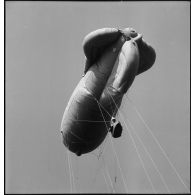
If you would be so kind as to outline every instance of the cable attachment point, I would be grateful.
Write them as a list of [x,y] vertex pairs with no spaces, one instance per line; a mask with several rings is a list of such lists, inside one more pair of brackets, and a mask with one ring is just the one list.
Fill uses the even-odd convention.
[[123,128],[120,122],[115,119],[117,118],[112,117],[110,126],[109,131],[111,132],[112,136],[112,137],[117,138],[121,136]]

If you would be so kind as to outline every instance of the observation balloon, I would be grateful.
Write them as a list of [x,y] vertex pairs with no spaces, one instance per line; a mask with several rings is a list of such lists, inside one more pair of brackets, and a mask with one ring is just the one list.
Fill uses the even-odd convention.
[[86,59],[84,74],[71,96],[64,113],[61,125],[61,131],[64,145],[71,151],[79,155],[90,152],[97,148],[104,140],[109,131],[115,139],[122,135],[122,125],[115,118],[117,112],[120,107],[124,94],[127,92],[134,80],[135,76],[149,69],[154,64],[156,56],[154,49],[147,43],[143,40],[142,35],[138,33],[132,28],[119,29],[115,28],[102,28],[89,33],[84,39],[83,44],[83,48]]

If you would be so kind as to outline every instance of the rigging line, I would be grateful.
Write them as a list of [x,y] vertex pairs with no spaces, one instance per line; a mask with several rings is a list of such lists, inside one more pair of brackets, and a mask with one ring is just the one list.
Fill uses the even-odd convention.
[[[95,96],[94,98],[98,105],[102,115],[103,117],[103,114],[100,107],[101,106],[108,115],[112,118],[112,116],[104,107],[96,98]],[[103,144],[102,148],[102,152],[101,150],[100,153],[98,155],[98,160],[103,153],[105,148],[106,140],[107,142],[107,137],[104,139],[106,139]],[[109,122],[111,121],[106,121],[104,117],[103,118],[103,122],[106,123],[104,122]],[[107,127],[107,124],[106,127],[109,134],[109,131]]]
[[[109,99],[109,104],[111,108],[112,112],[116,112],[115,111],[116,108],[113,109],[112,101],[110,97]],[[108,87],[107,86],[107,88],[108,88]]]
[[72,176],[71,168],[70,163],[70,158],[69,154],[70,156],[69,151],[68,149],[67,151],[68,165],[69,169],[69,173],[70,183],[71,189],[71,193],[73,193],[73,189]]
[[[116,185],[117,171],[117,161],[115,159],[114,164],[114,183],[113,181],[114,185],[113,183],[113,189],[116,189]],[[111,136],[110,138],[112,138]]]
[[[96,182],[97,174],[101,169],[102,168],[100,163],[97,164],[99,165],[97,165],[95,173],[96,173],[93,179],[92,178],[92,183],[95,183]],[[98,154],[94,156],[96,156],[97,157],[98,163],[100,159],[100,154]],[[99,151],[99,153],[100,153],[100,152]]]
[[[106,174],[109,178],[111,180],[110,178],[111,178],[108,169],[106,172],[105,170],[107,169],[105,165],[105,162],[103,156],[102,154],[102,158],[100,160],[104,161],[103,162],[102,165],[103,163],[103,168],[102,168],[100,163],[100,167],[99,166],[96,172],[97,173],[99,169],[101,170],[101,169],[105,172],[103,173],[107,173]],[[112,182],[112,181],[110,181],[111,185],[112,191],[115,192]],[[94,180],[93,178],[93,183],[95,183],[95,182],[97,175],[96,173]],[[108,184],[108,188],[109,190],[109,186]],[[98,159],[99,160],[99,157],[97,157]],[[107,181],[106,184],[108,183]],[[104,175],[105,177],[105,174]]]
[[[104,108],[104,106],[95,98],[95,99],[98,102],[98,105],[100,105],[103,109],[112,118],[112,115]],[[108,122],[104,119],[104,122]],[[102,112],[102,111],[101,111]],[[103,114],[103,113],[102,113]]]
[[[72,120],[74,123],[74,121],[83,122],[100,122],[104,123],[104,121],[100,121],[90,120]],[[111,121],[107,121],[105,122],[109,122]]]
[[108,137],[107,135],[103,143],[101,148],[100,149],[98,156],[97,155],[98,161],[101,156],[102,154],[103,156],[103,153],[106,147],[106,143],[108,139]]
[[72,174],[73,187],[74,193],[76,193],[76,189],[75,180],[73,169],[71,161],[71,154],[70,157],[70,163]]
[[72,190],[74,191],[71,191],[75,193],[76,191],[75,181],[73,169],[72,164],[71,155],[69,151],[69,157],[70,167],[72,179]]
[[73,170],[72,165],[71,159],[71,155],[69,150],[67,150],[68,160],[69,169],[70,173],[71,188],[71,192],[73,193],[73,191],[76,191],[75,182]]
[[109,179],[109,180],[112,190],[113,193],[116,193],[113,186],[111,178],[106,168],[105,171]]
[[[99,161],[98,162],[95,172],[94,176],[91,180],[91,185],[94,185],[96,182],[97,176],[99,171],[100,173],[101,169],[101,165]],[[96,157],[98,158],[97,155]]]
[[[112,138],[110,134],[109,133],[112,148],[115,156],[115,159],[117,159],[117,161],[119,168],[122,178],[126,193],[128,192],[127,184],[126,183],[124,179],[124,178],[120,164],[117,154],[115,150]],[[105,121],[105,119],[102,112],[98,101],[97,102],[103,118]],[[105,123],[106,127],[108,132],[109,132],[109,130],[107,126],[106,121]]]
[[[103,156],[103,153],[106,147],[106,143],[108,139],[107,137],[109,136],[106,136],[106,137],[102,145],[103,145],[102,148],[99,149],[99,154],[96,155],[98,161],[99,159],[100,161],[100,157]],[[95,172],[96,173],[98,173],[99,170],[101,170],[101,164],[98,164],[97,168]],[[95,183],[97,175],[98,174],[95,174],[94,179],[93,178],[92,183]]]
[[102,156],[103,165],[103,169],[107,176],[108,176],[111,188],[112,188],[112,192],[115,193],[116,193],[114,189],[113,185],[109,172],[107,168],[103,157]]
[[109,185],[106,178],[104,171],[102,171],[103,176],[107,187],[108,189],[109,190],[110,190]]
[[190,192],[189,188],[186,185],[180,175],[175,167],[169,158],[167,154],[160,143],[156,137],[153,133],[150,127],[149,127],[139,111],[138,110],[132,100],[131,101],[127,95],[127,99],[131,102],[132,102],[133,107],[139,117],[145,126],[146,128],[152,136],[156,143],[159,147],[164,156],[167,160],[170,165],[179,179],[180,181],[183,185],[188,191],[189,192]]
[[[98,155],[98,160],[100,158],[104,151],[106,147],[105,148],[106,144],[107,140],[108,140],[108,136],[106,136],[105,140],[102,146],[102,149],[100,149],[100,153]],[[107,127],[106,125],[106,127],[108,131],[109,134],[109,131]],[[101,105],[100,102],[99,104]],[[102,107],[104,110],[103,106]],[[112,117],[111,114],[110,116]],[[105,122],[107,122],[106,120]],[[109,120],[108,122],[110,122]]]
[[[169,194],[170,192],[169,188],[163,176],[158,168],[158,167],[154,161],[151,155],[147,149],[143,142],[140,138],[135,132],[134,130],[134,133],[140,142],[145,151],[149,157],[152,163],[160,177],[165,187]],[[132,126],[131,128],[133,128]]]
[[[80,173],[79,168],[79,158],[76,157],[75,159],[75,163],[76,167],[74,177],[75,175],[75,182],[76,180],[75,184],[76,182],[78,187],[79,177],[79,171]],[[75,187],[75,189],[76,189],[76,188]]]
[[[139,159],[146,175],[151,186],[153,191],[154,191],[155,194],[156,192],[154,186],[148,173],[146,169],[144,164],[143,159],[142,159],[138,149],[137,148],[135,141],[132,135],[129,131],[127,131],[130,138],[131,139],[134,146]],[[121,118],[123,118],[121,113],[113,98],[112,99],[115,105],[118,109],[118,111],[121,116]],[[128,125],[127,127],[125,120],[123,119],[125,125],[128,130]],[[110,96],[112,97],[111,94]]]
[[130,126],[133,131],[132,131],[136,136],[139,141],[144,149],[144,150],[150,159],[152,163],[160,177],[165,187],[169,194],[170,192],[170,191],[166,182],[163,176],[158,168],[158,167],[152,157],[150,153],[140,137],[136,132],[135,129],[130,121],[128,121],[128,122]]

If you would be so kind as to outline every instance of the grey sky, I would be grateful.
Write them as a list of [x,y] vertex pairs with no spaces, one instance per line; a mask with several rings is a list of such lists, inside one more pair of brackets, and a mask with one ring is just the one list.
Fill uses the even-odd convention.
[[[81,77],[84,67],[84,56],[82,48],[82,41],[85,35],[95,29],[106,27],[132,27],[143,34],[144,38],[155,48],[157,55],[155,65],[148,71],[136,78],[128,93],[128,97],[133,100],[133,104],[124,99],[121,110],[125,113],[125,120],[132,123],[140,137],[150,152],[166,182],[171,192],[188,192],[170,166],[152,137],[142,123],[133,109],[133,105],[136,105],[169,157],[187,187],[190,188],[190,2],[75,2],[13,2],[6,2],[6,193],[64,193],[70,191],[69,175],[67,163],[67,155],[61,139],[59,128],[63,112],[71,94]],[[116,151],[119,157],[122,169],[128,188],[129,193],[139,193],[152,192],[152,188],[137,155],[132,141],[127,134],[127,129],[125,129],[121,138],[114,140]],[[77,191],[86,192],[111,192],[107,188],[103,176],[97,169],[102,165],[92,153],[78,159],[73,154],[72,159]],[[133,133],[137,145],[156,192],[167,192],[162,181],[135,135]],[[113,181],[117,174],[117,182],[114,187],[119,192],[125,192],[121,176],[108,140],[104,155],[105,161]],[[97,175],[96,182],[92,179]]]

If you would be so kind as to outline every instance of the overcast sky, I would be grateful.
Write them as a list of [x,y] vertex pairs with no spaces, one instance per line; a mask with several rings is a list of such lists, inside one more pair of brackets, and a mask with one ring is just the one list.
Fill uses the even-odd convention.
[[[155,48],[157,56],[155,64],[150,70],[138,76],[129,90],[127,95],[133,102],[124,99],[121,109],[128,126],[131,122],[135,129],[125,128],[123,120],[124,131],[121,138],[114,140],[115,149],[119,159],[123,177],[129,193],[169,192],[187,192],[190,187],[190,2],[184,2],[60,2],[40,2],[32,2],[7,1],[6,6],[6,149],[6,193],[66,193],[70,191],[69,173],[66,150],[63,145],[59,129],[64,110],[71,94],[81,78],[84,68],[84,56],[82,48],[82,42],[85,35],[93,30],[105,27],[132,27],[143,34],[144,38]],[[74,174],[76,192],[111,192],[111,184],[107,186],[102,173],[103,161],[104,160],[116,192],[125,192],[123,180],[108,138],[103,156],[99,162],[95,156],[96,152],[78,157],[71,155],[72,167]],[[135,105],[144,118],[153,134],[146,128],[134,109]],[[139,140],[142,140],[144,144],[158,168],[159,173],[155,168],[150,157]],[[167,154],[166,158],[156,141],[157,140]],[[132,133],[133,140],[128,137],[128,132]]]

